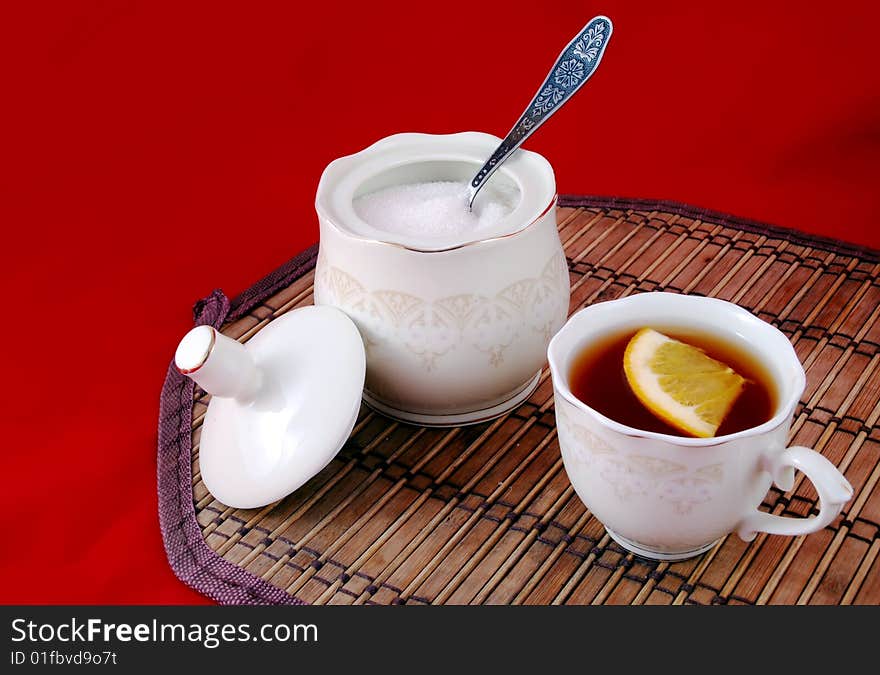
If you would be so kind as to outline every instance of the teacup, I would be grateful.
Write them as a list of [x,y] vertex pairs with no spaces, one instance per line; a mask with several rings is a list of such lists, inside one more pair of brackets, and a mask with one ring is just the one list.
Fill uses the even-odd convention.
[[317,192],[316,204],[320,225],[320,247],[315,280],[315,304],[337,306],[353,320],[363,337],[367,366],[364,401],[389,416],[424,425],[456,425],[480,422],[502,414],[526,399],[537,385],[551,336],[563,325],[568,312],[570,288],[568,270],[556,227],[556,189],[552,166],[538,154],[521,150],[511,157],[492,177],[517,189],[519,198],[511,213],[489,231],[442,240],[387,234],[360,219],[352,204],[358,196],[399,184],[432,181],[468,181],[500,142],[488,134],[470,132],[450,135],[400,134],[383,139],[359,153],[335,160],[324,170]]
[[[665,293],[646,293],[596,304],[575,313],[551,341],[548,352],[553,384],[559,441],[565,468],[578,496],[619,544],[636,555],[659,560],[680,560],[703,553],[728,533],[736,532],[744,541],[751,541],[758,532],[795,536],[816,532],[832,522],[852,496],[852,487],[832,463],[814,450],[800,446],[786,447],[795,408],[805,388],[805,373],[789,340],[780,331],[737,305],[716,299]],[[646,326],[693,331],[714,335],[755,357],[772,380],[778,401],[771,418],[758,426],[725,436],[709,438],[689,438],[644,431],[620,424],[581,402],[571,393],[570,380],[573,359],[590,345],[607,336],[633,332]],[[795,468],[810,478],[819,496],[819,515],[807,518],[781,517],[757,509],[773,482],[785,492],[794,486]]]

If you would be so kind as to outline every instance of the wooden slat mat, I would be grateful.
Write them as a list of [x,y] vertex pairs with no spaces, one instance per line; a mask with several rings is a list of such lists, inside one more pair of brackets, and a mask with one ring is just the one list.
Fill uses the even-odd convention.
[[[855,496],[831,527],[801,539],[760,534],[750,545],[732,535],[702,557],[672,564],[645,561],[623,551],[576,497],[563,469],[554,425],[551,381],[547,370],[532,397],[514,412],[489,424],[455,429],[425,429],[394,422],[364,407],[349,442],[325,470],[290,497],[260,510],[229,509],[209,495],[199,475],[198,442],[208,396],[196,389],[192,410],[192,502],[203,540],[222,558],[302,601],[321,604],[538,603],[651,604],[880,603],[880,405],[880,259],[875,252],[670,203],[571,197],[560,202],[559,226],[571,273],[571,312],[589,304],[644,291],[661,290],[718,297],[740,304],[788,334],[807,371],[807,389],[795,416],[791,442],[816,448],[841,469],[855,488]],[[222,330],[226,334],[244,341],[286,310],[312,303],[313,269]],[[803,516],[816,512],[816,493],[800,473],[793,492],[770,491],[762,507],[776,514]]]

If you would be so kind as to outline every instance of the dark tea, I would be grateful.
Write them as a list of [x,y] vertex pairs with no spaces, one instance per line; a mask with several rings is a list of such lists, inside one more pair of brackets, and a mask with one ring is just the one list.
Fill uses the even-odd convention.
[[[652,414],[638,399],[629,386],[623,366],[625,348],[636,331],[606,337],[591,345],[575,357],[569,375],[571,391],[578,399],[607,417],[622,424],[641,430],[679,436],[684,434]],[[773,416],[776,405],[776,394],[771,378],[762,365],[741,349],[714,335],[678,330],[667,330],[660,326],[656,329],[669,337],[702,349],[707,355],[726,364],[748,381],[717,431],[716,436],[731,434],[763,424]]]

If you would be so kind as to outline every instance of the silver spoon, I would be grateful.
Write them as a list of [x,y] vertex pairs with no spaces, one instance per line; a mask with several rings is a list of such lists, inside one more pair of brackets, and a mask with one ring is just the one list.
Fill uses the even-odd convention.
[[469,206],[471,210],[476,195],[498,167],[544,122],[577,92],[596,70],[611,36],[613,26],[610,19],[600,15],[592,19],[565,47],[545,80],[517,122],[487,161],[469,183]]

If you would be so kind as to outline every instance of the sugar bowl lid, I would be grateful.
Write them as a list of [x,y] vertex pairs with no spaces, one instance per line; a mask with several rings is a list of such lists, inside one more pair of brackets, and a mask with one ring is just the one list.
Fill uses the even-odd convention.
[[353,322],[340,310],[327,306],[311,306],[291,311],[272,321],[243,345],[208,326],[195,327],[179,342],[175,357],[176,367],[212,395],[203,424],[199,455],[201,475],[206,487],[221,502],[234,508],[253,508],[267,505],[290,494],[323,469],[333,458],[350,435],[359,411],[365,375],[365,355],[362,339]]

